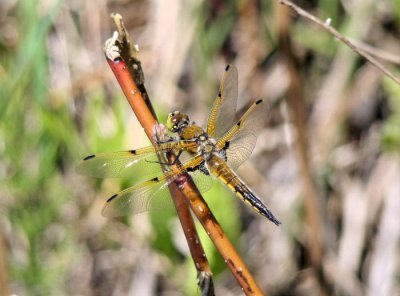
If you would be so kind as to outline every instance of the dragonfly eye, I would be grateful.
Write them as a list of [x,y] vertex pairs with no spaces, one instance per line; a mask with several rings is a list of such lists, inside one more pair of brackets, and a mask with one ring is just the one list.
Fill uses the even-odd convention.
[[169,131],[170,130],[172,132],[176,132],[180,129],[188,125],[189,121],[189,119],[187,115],[178,111],[171,112],[168,116],[166,125]]

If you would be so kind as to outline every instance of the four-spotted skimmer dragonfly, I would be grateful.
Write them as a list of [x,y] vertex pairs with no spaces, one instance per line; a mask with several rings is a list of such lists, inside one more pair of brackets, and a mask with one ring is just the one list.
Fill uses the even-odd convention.
[[238,76],[236,68],[232,65],[228,65],[221,83],[220,90],[211,110],[207,125],[206,130],[190,121],[187,115],[176,111],[169,114],[166,125],[169,131],[177,136],[159,142],[159,151],[164,152],[173,151],[178,157],[180,164],[172,170],[162,173],[161,166],[156,154],[156,149],[152,146],[134,150],[91,155],[83,159],[78,168],[78,172],[82,174],[101,178],[105,177],[128,178],[134,175],[147,176],[159,174],[159,176],[135,185],[116,194],[108,199],[102,211],[104,217],[113,217],[134,214],[157,208],[162,209],[171,199],[169,193],[168,184],[177,180],[181,176],[187,173],[191,175],[200,192],[208,190],[212,185],[212,176],[220,180],[243,201],[278,226],[280,222],[252,191],[245,184],[234,171],[249,157],[255,145],[257,137],[264,125],[268,112],[268,103],[262,100],[255,101],[237,122],[235,122],[236,105],[238,94]]

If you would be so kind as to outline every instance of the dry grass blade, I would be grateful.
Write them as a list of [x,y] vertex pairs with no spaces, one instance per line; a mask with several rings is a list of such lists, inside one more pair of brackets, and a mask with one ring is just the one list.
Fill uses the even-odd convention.
[[376,59],[372,56],[365,50],[360,48],[354,43],[340,33],[335,29],[328,24],[322,21],[304,10],[290,1],[283,0],[279,0],[280,3],[287,6],[292,9],[298,14],[302,16],[321,27],[333,35],[349,47],[355,52],[363,57],[375,66],[386,75],[398,84],[400,85],[400,78],[394,74]]
[[397,55],[375,47],[369,45],[359,41],[351,39],[351,42],[356,45],[359,50],[367,53],[379,59],[396,65],[400,65],[400,57]]

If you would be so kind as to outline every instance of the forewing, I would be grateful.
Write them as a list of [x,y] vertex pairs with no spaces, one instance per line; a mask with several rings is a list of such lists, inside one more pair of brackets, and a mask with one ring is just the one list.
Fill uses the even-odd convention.
[[136,175],[144,176],[153,175],[157,175],[161,173],[161,168],[157,157],[154,148],[152,146],[135,150],[95,154],[87,157],[81,161],[77,168],[78,173],[89,176],[101,178],[131,178]]
[[[156,154],[156,149],[152,146],[148,146],[140,149],[116,152],[94,154],[83,159],[77,167],[77,172],[84,175],[101,178],[131,178],[132,176],[141,177],[152,176],[162,173],[160,162]],[[184,152],[185,160],[190,159],[185,154],[186,147],[194,144],[180,141],[172,141],[174,140],[158,144],[158,151],[166,153],[172,151],[176,153]]]
[[217,147],[221,149],[225,149],[227,158],[227,162],[230,167],[234,169],[238,168],[251,154],[255,146],[257,138],[262,129],[265,125],[268,116],[269,104],[263,100],[259,100],[253,103],[240,119],[217,143]]
[[230,127],[234,124],[236,111],[238,92],[238,73],[236,67],[232,65],[228,65],[225,70],[225,72],[221,82],[220,89],[217,97],[215,100],[209,116],[207,127],[207,132],[210,137],[218,138],[222,136],[227,130]]

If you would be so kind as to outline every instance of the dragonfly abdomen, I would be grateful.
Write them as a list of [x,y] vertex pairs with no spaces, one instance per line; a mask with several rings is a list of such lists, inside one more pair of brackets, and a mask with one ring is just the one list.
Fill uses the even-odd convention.
[[272,222],[277,225],[282,224],[272,213],[261,201],[245,184],[226,164],[223,160],[216,156],[213,156],[207,164],[209,172],[219,179],[244,202],[251,207],[256,211],[268,219]]
[[[254,209],[272,222],[277,225],[281,224],[281,223],[272,213],[254,194],[254,193],[249,190],[246,185],[247,190],[242,191],[242,199],[247,203]],[[239,196],[239,192],[235,192],[237,193],[235,194]]]

